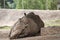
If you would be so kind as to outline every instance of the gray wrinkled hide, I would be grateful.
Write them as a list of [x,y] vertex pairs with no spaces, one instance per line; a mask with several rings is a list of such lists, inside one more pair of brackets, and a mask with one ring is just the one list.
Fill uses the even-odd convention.
[[42,27],[44,27],[44,23],[43,22],[38,15],[36,15],[32,12],[26,15],[26,13],[23,14],[26,16],[24,16],[17,21],[12,28],[9,35],[10,38],[20,38],[32,36],[36,36],[38,34],[39,35]]
[[36,23],[31,19],[26,17],[22,17],[24,18],[18,20],[15,24],[11,30],[12,30],[10,36],[10,38],[14,38],[28,36],[26,35],[31,35],[36,34],[39,30]]

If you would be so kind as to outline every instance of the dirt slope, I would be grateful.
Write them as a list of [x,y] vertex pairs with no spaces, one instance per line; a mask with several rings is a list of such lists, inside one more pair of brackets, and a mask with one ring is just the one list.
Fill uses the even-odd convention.
[[43,21],[46,20],[51,20],[60,19],[60,11],[58,10],[19,10],[11,9],[13,10],[9,9],[10,10],[6,9],[0,9],[0,26],[7,26],[5,25],[10,26],[12,26],[18,19],[22,17],[24,12],[29,13],[29,12],[33,12],[38,15],[40,16]]

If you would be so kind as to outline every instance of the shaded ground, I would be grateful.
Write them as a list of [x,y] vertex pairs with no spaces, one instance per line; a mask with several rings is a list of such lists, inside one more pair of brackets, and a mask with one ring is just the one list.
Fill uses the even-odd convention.
[[[60,30],[59,32],[60,28],[60,27],[44,27],[46,28],[42,28],[41,33],[42,31],[42,36],[29,37],[17,39],[11,39],[14,40],[60,40]],[[0,40],[10,40],[8,36],[10,30],[4,30],[6,29],[2,30],[1,28],[0,33]]]
[[[55,34],[57,35],[52,35],[42,36],[30,37],[17,39],[11,39],[14,40],[60,40],[60,34]],[[2,34],[0,35],[5,35],[5,38],[4,36],[0,36],[0,40],[10,40],[6,35],[8,34]],[[8,32],[6,31],[5,31],[6,33]]]

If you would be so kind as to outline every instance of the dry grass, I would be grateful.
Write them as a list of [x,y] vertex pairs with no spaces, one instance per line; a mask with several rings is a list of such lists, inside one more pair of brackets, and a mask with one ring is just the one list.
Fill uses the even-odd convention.
[[60,26],[60,19],[57,19],[53,20],[46,20],[44,21],[45,25],[45,27],[52,26]]

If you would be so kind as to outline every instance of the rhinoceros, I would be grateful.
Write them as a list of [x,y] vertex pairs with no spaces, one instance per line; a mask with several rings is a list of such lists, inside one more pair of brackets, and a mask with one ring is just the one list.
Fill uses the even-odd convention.
[[9,36],[10,39],[21,38],[26,37],[37,36],[35,35],[40,34],[40,31],[41,27],[44,27],[44,23],[43,22],[39,17],[40,16],[36,15],[32,12],[28,14],[24,13],[25,14],[21,19],[20,17],[16,23],[15,23],[11,29]]

